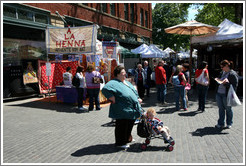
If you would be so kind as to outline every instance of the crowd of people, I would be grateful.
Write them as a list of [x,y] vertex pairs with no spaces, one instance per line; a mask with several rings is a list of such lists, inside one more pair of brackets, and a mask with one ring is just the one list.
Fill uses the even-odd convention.
[[[153,86],[151,76],[152,70],[147,61],[143,61],[143,65],[138,63],[132,78],[128,78],[129,76],[124,67],[119,65],[114,70],[114,79],[113,79],[106,83],[102,90],[102,94],[111,102],[109,110],[109,117],[115,120],[115,146],[125,149],[129,147],[128,143],[134,141],[131,134],[134,123],[143,113],[141,106],[142,101],[145,100],[145,91],[147,97],[150,97],[150,88]],[[153,70],[155,71],[155,85],[157,92],[157,105],[161,107],[166,107],[166,99],[167,89],[171,85],[174,90],[176,112],[183,108],[183,111],[188,111],[189,106],[188,101],[188,92],[191,88],[191,84],[190,80],[191,75],[189,72],[189,64],[185,63],[172,67],[168,66],[163,60],[160,60]],[[235,91],[236,91],[238,84],[238,75],[233,69],[233,63],[227,60],[223,60],[220,64],[222,70],[219,76],[215,79],[217,82],[216,99],[219,111],[219,118],[215,127],[221,129],[225,128],[225,122],[227,128],[231,128],[233,121],[233,114],[232,107],[227,105],[227,95],[231,84]],[[78,92],[78,108],[81,110],[86,110],[81,101],[83,97],[82,94],[86,88],[89,98],[89,106],[88,111],[94,110],[94,100],[95,104],[96,110],[100,110],[99,94],[100,88],[100,81],[95,83],[94,77],[101,79],[101,74],[95,70],[93,66],[89,64],[85,73],[83,67],[78,67],[75,76],[80,80],[80,84],[77,88]],[[207,62],[203,61],[198,67],[195,72],[195,84],[197,89],[198,105],[197,111],[205,112],[206,98],[210,83],[210,79],[209,75]],[[71,83],[72,79],[71,74],[68,74],[70,69],[68,66],[66,74],[64,72],[64,84]]]

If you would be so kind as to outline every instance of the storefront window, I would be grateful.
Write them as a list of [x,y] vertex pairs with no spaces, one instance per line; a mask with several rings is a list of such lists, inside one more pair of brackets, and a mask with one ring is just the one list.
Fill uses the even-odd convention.
[[33,21],[33,13],[26,11],[22,10],[18,10],[18,19],[29,20],[29,21]]
[[46,59],[45,42],[41,42],[25,40],[12,39],[4,38],[3,41],[3,66],[17,66],[22,65],[22,62],[28,60],[44,60]]
[[16,9],[14,8],[8,7],[4,7],[3,10],[3,15],[7,17],[11,17],[16,18]]
[[48,24],[48,21],[47,16],[38,14],[35,14],[35,22],[44,23],[44,24]]

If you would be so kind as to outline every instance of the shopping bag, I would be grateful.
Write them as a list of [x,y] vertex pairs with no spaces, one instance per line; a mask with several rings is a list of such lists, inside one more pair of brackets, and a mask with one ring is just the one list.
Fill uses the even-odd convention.
[[140,121],[137,126],[137,134],[139,137],[146,138],[150,136],[150,133],[149,132],[147,123],[145,119],[140,119]]
[[187,83],[185,87],[185,90],[190,90],[191,88],[191,84]]
[[198,83],[203,85],[206,86],[209,84],[208,80],[206,79],[204,74],[204,70],[203,70],[199,77],[195,78],[196,82],[198,82]]
[[230,86],[227,97],[227,106],[234,106],[241,105],[241,103],[235,91],[234,90],[233,86],[230,84]]

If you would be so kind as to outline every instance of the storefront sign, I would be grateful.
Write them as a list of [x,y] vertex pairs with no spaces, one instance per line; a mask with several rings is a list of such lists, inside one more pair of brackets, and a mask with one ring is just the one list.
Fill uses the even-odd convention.
[[102,43],[103,54],[103,58],[110,58],[115,59],[117,58],[116,54],[117,56],[116,51],[116,46],[117,46],[116,42],[112,42],[104,41]]
[[74,54],[79,53],[92,53],[96,51],[97,27],[94,25],[90,26],[77,27],[59,28],[48,28],[46,31],[46,40],[47,48],[49,53],[70,53]]

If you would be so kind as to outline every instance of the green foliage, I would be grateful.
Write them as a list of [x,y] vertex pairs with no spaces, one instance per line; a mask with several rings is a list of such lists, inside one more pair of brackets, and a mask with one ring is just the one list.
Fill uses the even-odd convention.
[[205,23],[211,25],[217,26],[226,18],[231,21],[234,22],[236,22],[235,17],[235,5],[233,4],[212,3],[206,3],[208,4],[204,4],[202,10],[198,9],[198,13],[196,16],[195,20],[199,22]]
[[[152,28],[153,30],[152,35],[153,43],[159,45],[161,45],[164,49],[168,47],[177,50],[181,47],[188,49],[189,47],[189,36],[187,35],[183,35],[169,34],[164,31],[164,29],[175,25],[183,23],[187,21],[188,13],[188,9],[191,4],[189,3],[157,3],[155,7],[152,12]],[[176,48],[174,48],[174,44],[176,44]]]

